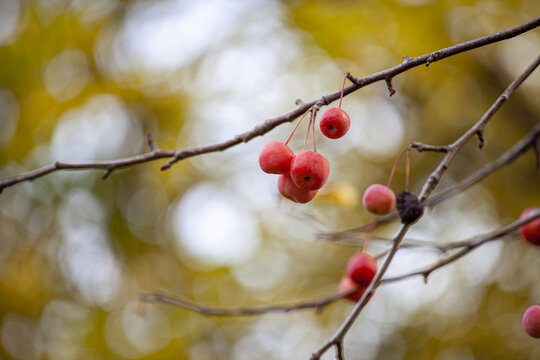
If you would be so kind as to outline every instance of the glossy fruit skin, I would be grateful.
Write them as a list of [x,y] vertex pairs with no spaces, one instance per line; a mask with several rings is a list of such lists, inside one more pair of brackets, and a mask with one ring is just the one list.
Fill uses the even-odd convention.
[[[345,276],[341,279],[338,288],[339,293],[344,293],[356,288],[359,285],[349,278],[349,277]],[[351,294],[346,296],[345,298],[349,300],[354,302],[358,302],[363,295],[366,289],[366,287],[361,287],[358,291],[354,292]]]
[[524,329],[527,334],[534,338],[540,338],[540,305],[533,305],[526,310],[523,316],[522,320],[522,324]]
[[291,163],[290,170],[291,177],[296,186],[308,190],[317,190],[321,188],[326,184],[328,177],[330,168],[328,160],[318,153],[311,151],[302,151],[295,155]]
[[377,260],[373,257],[365,253],[358,253],[350,258],[346,266],[346,272],[348,277],[357,284],[363,286],[367,287],[375,276],[378,268],[377,264]]
[[[528,242],[536,246],[540,246],[540,218],[537,218],[525,224],[520,227],[520,233],[523,238]],[[540,211],[538,208],[530,207],[523,211],[520,217],[520,220],[529,217],[535,211]]]
[[326,110],[322,115],[320,119],[320,124],[319,124],[321,132],[327,137],[333,139],[341,138],[343,136],[347,133],[350,127],[350,119],[347,113],[343,110],[339,108],[334,107]]
[[273,140],[266,143],[262,148],[259,155],[259,165],[264,172],[272,174],[281,174],[289,172],[291,162],[294,156],[293,152],[285,143]]
[[390,213],[394,208],[396,204],[396,198],[394,193],[389,187],[379,184],[373,184],[366,189],[363,196],[363,204],[366,209],[372,213],[379,215],[386,215]]
[[306,203],[312,200],[316,195],[318,191],[316,190],[307,190],[297,187],[292,180],[289,173],[285,173],[280,175],[278,179],[278,189],[282,196],[294,202],[301,203]]

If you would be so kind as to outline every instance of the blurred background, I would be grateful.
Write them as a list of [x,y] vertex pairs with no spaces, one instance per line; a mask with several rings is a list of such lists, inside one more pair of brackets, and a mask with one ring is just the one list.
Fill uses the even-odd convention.
[[[345,97],[343,107],[352,119],[351,133],[335,141],[317,135],[318,149],[332,164],[329,182],[313,203],[296,205],[278,197],[275,177],[258,169],[258,150],[269,139],[284,141],[293,126],[286,123],[264,136],[226,151],[185,160],[162,172],[160,160],[119,171],[103,182],[100,171],[59,172],[5,189],[0,196],[0,358],[11,359],[305,359],[328,339],[353,307],[343,300],[317,313],[310,311],[249,317],[209,317],[161,304],[139,302],[138,292],[162,291],[202,304],[221,307],[292,303],[334,294],[348,258],[360,249],[362,235],[338,244],[316,238],[317,231],[337,231],[364,224],[373,218],[361,207],[361,194],[371,183],[384,183],[398,153],[414,140],[436,145],[450,143],[476,122],[501,92],[538,54],[540,35],[538,29],[518,37],[411,70],[393,79],[397,93],[390,99],[385,84],[379,82]],[[181,148],[224,140],[295,107],[295,99],[311,100],[340,88],[345,70],[359,77],[399,64],[404,56],[412,57],[514,26],[540,15],[538,0],[241,1],[0,0],[0,177],[5,178],[58,161],[110,160],[147,151],[144,135],[149,130],[161,149]],[[381,287],[346,337],[346,359],[540,359],[540,342],[527,336],[521,328],[521,315],[528,306],[540,302],[540,251],[517,239],[491,243],[433,274],[426,285],[419,277]],[[540,204],[540,191],[534,155],[531,150],[515,162],[427,213],[407,236],[445,244],[492,230],[515,220],[524,208]],[[540,76],[537,70],[497,114],[486,130],[487,146],[480,152],[475,139],[461,151],[438,188],[454,184],[501,154],[523,136],[540,118]],[[440,258],[434,250],[400,250],[388,274],[404,274]],[[416,194],[441,155],[412,153],[411,188]],[[404,168],[399,166],[392,188],[397,192],[404,189]],[[376,230],[376,236],[391,237],[399,225],[395,222]],[[290,147],[301,150],[307,122],[298,131]],[[380,253],[388,244],[373,242],[370,253]],[[331,350],[324,359],[335,358]]]

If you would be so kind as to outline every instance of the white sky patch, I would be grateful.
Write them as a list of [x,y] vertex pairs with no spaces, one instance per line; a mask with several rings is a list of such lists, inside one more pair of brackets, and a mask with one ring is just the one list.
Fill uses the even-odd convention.
[[141,312],[138,302],[127,304],[121,315],[122,329],[129,344],[141,354],[147,354],[157,350],[165,346],[169,343],[171,335],[171,327],[168,319],[164,312],[158,307],[154,307],[146,306]]
[[281,283],[290,271],[290,258],[286,253],[270,249],[264,249],[264,251],[260,251],[254,256],[247,261],[234,268],[233,273],[236,279],[245,287],[259,291],[269,289]]
[[[263,315],[252,325],[251,329],[238,339],[234,345],[232,350],[233,358],[238,360],[265,359],[271,360],[276,359],[301,359],[308,358],[315,349],[327,340],[321,328],[317,322],[312,319],[313,315],[306,313],[289,313],[281,316],[275,314]],[[334,358],[332,352],[329,352],[330,357],[322,356],[325,360]]]
[[134,154],[140,152],[143,141],[143,134],[138,120],[130,116],[122,100],[116,96],[105,94],[93,96],[81,107],[68,110],[60,118],[52,138],[51,147],[53,156],[56,160],[65,161],[83,161],[116,158]]
[[[431,274],[428,280],[428,284],[425,284],[421,276],[417,276],[407,280],[389,284],[384,286],[381,290],[381,295],[386,295],[387,299],[400,309],[402,314],[408,314],[416,311],[421,307],[429,304],[449,290],[451,285],[450,276],[447,274],[439,277],[437,272]],[[396,255],[385,277],[389,277],[401,275],[424,268],[437,261],[438,257],[431,253],[403,250],[400,254]]]
[[231,25],[238,20],[240,7],[234,3],[218,0],[199,2],[169,1],[152,4],[142,2],[132,7],[122,33],[125,55],[131,62],[137,61],[143,66],[153,69],[170,70],[183,66],[206,53],[210,47],[223,41],[231,32],[235,28]]
[[2,347],[11,358],[19,360],[20,359],[37,359],[41,357],[39,351],[35,345],[37,332],[37,324],[33,322],[31,318],[16,312],[8,312],[3,315],[0,332]]
[[105,214],[103,207],[91,193],[84,191],[79,191],[67,197],[58,214],[61,230],[64,240],[58,257],[65,277],[71,280],[79,292],[89,304],[95,303],[104,305],[116,299],[121,285],[121,267],[108,245],[108,235],[102,227]]
[[21,14],[21,7],[23,2],[16,0],[0,0],[0,46],[4,46],[9,44],[15,39],[19,25],[19,21]]
[[0,149],[4,146],[8,144],[11,140],[17,128],[17,125],[20,113],[19,110],[19,105],[16,98],[10,90],[4,88],[0,88]]
[[139,302],[127,304],[122,310],[108,313],[107,320],[105,326],[105,339],[109,348],[121,358],[139,358],[152,352],[159,350],[168,344],[171,338],[171,325],[166,315],[159,307],[153,306],[147,306],[141,307]]
[[56,100],[61,101],[72,99],[82,91],[88,82],[89,76],[88,61],[85,54],[81,50],[69,49],[62,52],[49,61],[43,73],[43,80],[47,90]]
[[223,187],[209,183],[203,183],[189,190],[180,200],[173,211],[171,220],[178,247],[178,254],[182,257],[186,251],[190,255],[195,257],[203,263],[210,265],[227,265],[236,263],[249,257],[257,247],[260,239],[256,227],[256,220],[248,209],[242,206],[241,201]]
[[347,103],[346,107],[350,117],[353,119],[349,133],[343,139],[342,143],[353,145],[358,148],[364,156],[379,158],[383,160],[394,156],[403,147],[404,133],[404,126],[401,116],[394,106],[387,101],[375,98],[372,98],[368,103],[356,102],[345,100]]
[[62,257],[64,274],[71,279],[76,286],[80,293],[89,303],[106,304],[116,299],[120,285],[121,277],[121,273],[120,265],[116,260],[107,243],[107,236],[105,231],[97,226],[88,225],[72,229],[63,235],[66,242],[61,253]]
[[84,342],[87,337],[92,331],[92,314],[89,308],[78,303],[58,298],[50,301],[43,310],[41,316],[39,324],[39,346],[48,358],[61,360],[77,358],[80,350],[84,346]]

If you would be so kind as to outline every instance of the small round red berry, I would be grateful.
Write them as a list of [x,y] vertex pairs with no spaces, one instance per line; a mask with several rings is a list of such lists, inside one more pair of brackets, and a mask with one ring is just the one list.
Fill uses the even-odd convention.
[[318,191],[316,190],[307,190],[300,188],[294,184],[290,176],[290,173],[286,173],[278,176],[278,189],[282,196],[294,202],[301,203],[306,203],[312,200],[316,195]]
[[377,273],[377,260],[373,257],[365,253],[359,253],[351,257],[348,262],[346,268],[347,272],[347,276],[351,279],[356,283],[363,286],[368,286]]
[[526,333],[532,337],[536,338],[540,338],[540,305],[533,305],[526,310],[523,316],[522,320],[522,324],[524,329]]
[[[338,289],[339,293],[345,293],[359,287],[359,285],[354,282],[353,280],[346,276],[344,276],[341,280],[339,284]],[[358,302],[363,295],[366,289],[366,287],[360,287],[361,288],[357,291],[356,291],[349,295],[345,296],[345,298],[349,300],[354,302]]]
[[366,189],[363,196],[363,204],[366,209],[372,213],[379,215],[386,215],[390,213],[394,209],[396,202],[396,198],[394,193],[389,187],[379,184],[373,184]]
[[262,148],[259,155],[259,165],[264,172],[272,174],[281,174],[289,172],[291,162],[294,156],[293,152],[285,143],[273,140],[266,143]]
[[327,137],[332,139],[336,139],[341,137],[345,135],[348,131],[350,127],[350,119],[347,113],[343,110],[339,108],[334,107],[328,109],[321,115],[320,122],[320,129],[323,134]]
[[318,153],[311,151],[302,151],[295,155],[291,163],[290,170],[291,177],[294,183],[300,188],[308,190],[316,190],[321,188],[326,184],[329,174],[329,170],[330,168],[328,160]]
[[[534,245],[540,246],[540,218],[537,218],[525,224],[520,227],[520,232],[523,238],[528,242]],[[532,215],[536,211],[540,211],[540,208],[531,207],[524,210],[520,217],[520,220],[527,218]]]

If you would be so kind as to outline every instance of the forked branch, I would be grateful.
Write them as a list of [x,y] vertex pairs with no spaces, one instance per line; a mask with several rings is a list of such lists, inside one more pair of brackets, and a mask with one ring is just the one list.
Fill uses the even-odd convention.
[[[300,102],[296,108],[286,113],[266,120],[249,131],[237,135],[230,139],[213,144],[182,149],[164,150],[158,148],[151,138],[148,143],[150,148],[150,152],[130,157],[105,161],[89,161],[77,163],[56,162],[47,166],[0,180],[0,192],[6,188],[25,181],[30,181],[60,170],[74,170],[97,169],[106,170],[102,178],[106,178],[119,169],[165,158],[169,159],[160,169],[164,170],[169,168],[175,163],[184,159],[204,154],[226,150],[241,143],[246,143],[256,137],[264,135],[276,127],[284,123],[293,121],[315,105],[320,106],[327,105],[341,97],[341,89],[308,102]],[[413,58],[405,57],[402,63],[386,70],[378,72],[362,78],[357,78],[349,74],[348,78],[353,83],[343,89],[343,97],[367,85],[380,81],[385,81],[391,94],[393,89],[391,82],[392,78],[410,69],[424,64],[428,65],[433,62],[464,52],[514,37],[536,28],[540,25],[540,16],[527,22],[500,32],[455,45]]]
[[[529,148],[534,146],[540,137],[540,124],[537,124],[522,138],[511,148],[506,151],[495,160],[483,166],[471,175],[454,185],[449,187],[430,197],[425,201],[424,205],[432,208],[447,199],[471,187],[499,169],[512,162],[527,151]],[[331,231],[319,232],[317,238],[333,241],[339,241],[355,237],[365,232],[371,222],[359,226],[341,231]],[[376,225],[380,225],[390,222],[398,217],[397,213],[395,212],[388,215],[376,218]]]
[[[294,304],[251,307],[242,307],[226,308],[206,306],[171,295],[157,292],[151,293],[140,293],[139,300],[146,302],[157,302],[166,304],[191,311],[210,316],[248,316],[259,315],[267,313],[285,313],[304,310],[312,310],[321,311],[327,306],[353,293],[357,292],[360,288],[356,288],[346,292],[334,294],[317,299]],[[540,210],[524,219],[518,220],[506,226],[491,232],[473,237],[468,239],[440,245],[448,250],[456,249],[457,251],[422,269],[414,271],[401,275],[382,279],[381,285],[397,282],[409,278],[417,276],[422,276],[426,279],[433,272],[457,260],[485,244],[491,242],[504,239],[510,236],[515,236],[515,231],[522,225],[540,217]]]
[[[472,137],[485,127],[492,117],[523,82],[540,64],[540,54],[503,92],[495,101],[481,119],[449,146],[449,150],[435,169],[428,177],[418,197],[423,204],[436,187],[458,152],[465,144]],[[345,336],[379,285],[385,273],[409,228],[413,224],[409,223],[404,223],[397,234],[393,239],[393,244],[386,258],[369,286],[357,304],[332,337],[317,351],[312,354],[311,360],[319,360],[321,356],[333,346],[336,348],[336,352],[339,354]]]

